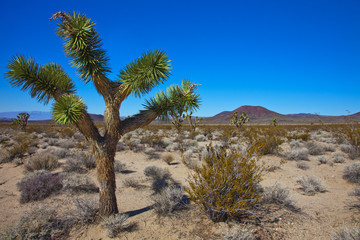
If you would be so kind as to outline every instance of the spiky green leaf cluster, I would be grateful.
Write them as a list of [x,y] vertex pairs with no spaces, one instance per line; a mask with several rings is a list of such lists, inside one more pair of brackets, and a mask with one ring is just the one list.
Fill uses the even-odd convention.
[[167,114],[170,108],[170,102],[167,95],[162,91],[161,91],[154,96],[156,97],[153,97],[148,100],[146,100],[146,102],[144,105],[145,109],[154,111],[155,112],[156,112],[161,119],[165,119],[167,118]]
[[63,13],[62,21],[58,25],[57,34],[65,40],[64,45],[66,54],[72,59],[72,65],[77,68],[79,74],[84,82],[88,82],[95,77],[104,76],[110,71],[108,64],[109,59],[106,52],[102,47],[102,41],[99,35],[95,29],[95,23],[85,15],[73,12],[68,14]]
[[74,95],[64,95],[57,101],[53,104],[52,111],[52,115],[55,122],[59,124],[68,124],[75,123],[81,118],[84,113],[86,109],[85,103],[81,99]]
[[27,59],[22,55],[17,55],[12,58],[9,62],[7,68],[8,70],[5,75],[9,80],[10,84],[14,87],[20,87],[24,91],[29,91],[32,98],[36,98],[40,102],[47,104],[50,99],[54,98],[57,92],[62,93],[66,93],[70,94],[75,92],[75,86],[73,82],[70,78],[65,72],[59,64],[51,63],[41,66],[31,57]]
[[196,88],[198,85],[194,83],[189,80],[183,80],[181,85],[173,85],[168,88],[165,93],[162,91],[154,97],[146,101],[145,108],[157,112],[161,117],[166,118],[171,117],[178,122],[182,118],[185,113],[187,114],[191,113],[199,108],[200,104],[200,95],[195,93]]
[[142,54],[142,56],[129,64],[121,71],[119,77],[119,81],[123,84],[125,92],[132,93],[138,97],[150,91],[156,86],[161,83],[168,78],[170,74],[171,66],[170,61],[167,54],[163,51],[159,50],[151,50]]

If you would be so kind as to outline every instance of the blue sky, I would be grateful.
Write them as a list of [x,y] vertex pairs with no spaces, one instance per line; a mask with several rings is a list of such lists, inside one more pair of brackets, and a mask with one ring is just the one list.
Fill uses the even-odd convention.
[[104,107],[102,99],[91,84],[86,85],[78,80],[75,69],[69,67],[69,59],[64,55],[61,39],[55,35],[56,23],[48,21],[52,14],[58,11],[81,11],[97,23],[97,29],[103,40],[103,46],[108,52],[113,73],[108,76],[114,79],[125,65],[149,49],[161,49],[166,51],[172,60],[172,76],[168,81],[141,99],[130,97],[122,104],[120,111],[121,116],[133,115],[141,109],[145,99],[154,95],[159,89],[163,89],[172,84],[180,83],[183,78],[190,79],[202,85],[198,90],[202,98],[202,105],[196,115],[205,116],[212,116],[224,110],[233,110],[243,105],[262,106],[282,114],[295,113],[319,113],[323,115],[339,115],[360,112],[360,0],[274,0],[200,1],[193,0],[135,1],[38,1],[0,0],[0,25],[2,32],[0,43],[0,99],[0,112],[17,111],[49,111],[51,104],[44,106],[31,99],[28,93],[15,88],[11,88],[4,76],[9,59],[18,53],[34,57],[41,65],[52,61],[61,64],[76,82],[79,96],[83,97],[90,113],[103,113]]

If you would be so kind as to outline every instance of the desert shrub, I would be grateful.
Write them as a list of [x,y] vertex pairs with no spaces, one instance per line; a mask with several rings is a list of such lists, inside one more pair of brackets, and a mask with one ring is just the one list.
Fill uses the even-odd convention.
[[0,148],[0,163],[4,163],[9,162],[12,160],[10,156],[10,154],[8,150],[2,148],[1,150]]
[[240,154],[234,150],[228,151],[224,148],[217,151],[210,147],[211,156],[205,159],[205,163],[200,167],[195,168],[195,172],[189,182],[190,187],[186,190],[190,194],[190,199],[200,206],[201,209],[214,221],[220,221],[237,216],[240,213],[245,211],[255,204],[259,200],[260,196],[257,191],[257,186],[261,180],[262,167],[258,165],[256,155],[258,148],[254,147],[248,149],[245,155]]
[[292,207],[294,206],[294,202],[291,198],[289,192],[290,191],[286,189],[281,187],[279,183],[277,183],[273,186],[267,187],[264,189],[263,196],[263,201],[266,203],[270,203],[279,205],[283,205],[287,207]]
[[9,148],[8,151],[10,160],[14,159],[15,158],[20,158],[24,157],[24,156],[27,151],[28,147],[30,146],[30,142],[28,141],[22,141],[17,143],[16,143]]
[[75,148],[76,147],[76,143],[73,141],[69,139],[58,139],[60,140],[56,141],[54,145],[62,148],[65,149]]
[[308,149],[304,147],[299,147],[301,148],[292,148],[288,151],[285,154],[286,158],[290,160],[308,160],[308,156],[309,154]]
[[153,206],[152,206],[156,214],[161,215],[167,215],[171,214],[175,211],[181,209],[183,209],[186,205],[186,199],[184,195],[184,191],[183,187],[176,185],[170,185],[166,187],[160,192],[161,193],[155,195],[153,198],[153,202],[154,202]]
[[328,158],[325,156],[319,156],[317,159],[319,165],[324,164],[326,164],[330,162]]
[[119,152],[123,151],[127,149],[127,145],[124,143],[120,141],[117,143],[116,151]]
[[89,153],[81,152],[80,154],[84,167],[89,170],[94,169],[96,166],[95,158],[93,154]]
[[123,181],[123,185],[126,187],[135,188],[133,189],[138,189],[142,188],[142,186],[139,182],[139,181],[133,178],[128,178],[124,180]]
[[348,155],[350,159],[354,160],[355,159],[359,157],[360,153],[360,152],[357,148],[357,147],[352,145],[346,144],[341,144],[340,147],[341,151],[342,151]]
[[44,170],[52,170],[58,167],[59,163],[56,157],[50,152],[46,151],[38,154],[32,155],[26,162],[24,166],[27,171]]
[[343,178],[349,182],[354,183],[360,183],[360,162],[356,162],[346,166],[345,167],[343,173]]
[[333,158],[333,162],[336,163],[343,163],[347,160],[346,159],[345,155],[340,153],[335,153],[337,154],[334,154]]
[[114,164],[114,168],[115,172],[120,173],[124,173],[126,170],[126,164],[119,162],[120,161],[115,161]]
[[85,192],[88,193],[99,192],[98,186],[97,188],[94,183],[88,176],[82,174],[78,174],[74,173],[76,174],[66,175],[63,179],[63,189],[68,192],[71,193]]
[[207,140],[205,136],[201,134],[200,134],[196,136],[195,135],[195,140],[199,142],[203,142]]
[[320,145],[315,143],[316,142],[307,142],[306,144],[306,148],[307,148],[310,155],[322,155],[324,153],[324,149]]
[[63,165],[63,171],[68,172],[74,172],[81,173],[85,173],[86,171],[82,163],[78,159],[70,158],[68,160],[67,158],[65,165]]
[[308,195],[312,195],[316,193],[317,192],[326,192],[327,190],[327,189],[321,180],[321,179],[315,176],[309,176],[307,175],[296,179],[296,182],[301,186],[303,191]]
[[355,150],[359,155],[360,151],[360,123],[358,122],[349,122],[343,127],[342,132],[342,133],[344,137],[355,149]]
[[97,201],[86,198],[76,198],[74,201],[75,209],[70,212],[70,215],[79,225],[83,225],[95,223],[98,219],[98,215],[99,209]]
[[59,217],[55,210],[51,209],[47,206],[41,205],[34,208],[29,212],[23,214],[15,226],[6,233],[1,236],[0,233],[0,239],[68,239],[68,234],[72,226],[70,221],[72,220]]
[[326,144],[326,146],[325,144],[323,149],[327,152],[335,152],[336,149],[335,149],[334,145],[330,144]]
[[296,166],[297,164],[297,167],[303,170],[305,170],[309,169],[309,167],[306,162],[302,161],[297,161]]
[[193,150],[191,149],[186,150],[183,154],[183,157],[185,161],[186,161],[192,158],[193,152]]
[[27,172],[23,177],[16,185],[19,191],[20,191],[20,186],[30,179],[36,177],[34,176],[38,176],[46,173],[46,174],[50,173],[49,171],[45,170],[36,170],[32,172]]
[[245,228],[241,228],[239,226],[233,227],[230,231],[223,233],[223,240],[253,240],[258,239],[254,236],[253,231],[252,231]]
[[42,200],[46,198],[52,194],[59,192],[63,186],[62,183],[62,177],[58,175],[50,173],[43,173],[45,174],[38,175],[21,182],[18,186],[21,193],[20,199],[20,203],[26,203],[32,201],[37,201]]
[[111,238],[113,238],[117,236],[120,233],[127,230],[131,227],[131,224],[127,223],[128,217],[126,214],[114,214],[116,215],[112,215],[109,217],[104,219],[101,223],[102,227],[104,227],[106,230],[106,235]]
[[356,225],[352,226],[344,226],[339,229],[338,230],[337,232],[332,235],[332,238],[335,240],[356,240],[360,239],[360,226]]
[[296,133],[291,133],[287,134],[287,139],[290,140],[301,140],[306,142],[307,141],[310,139],[310,134],[308,133],[302,133],[294,132]]
[[172,154],[168,153],[166,155],[165,153],[162,157],[162,160],[168,164],[168,165],[172,165],[171,164],[174,160],[174,156]]
[[144,171],[145,176],[149,177],[155,180],[158,179],[164,179],[172,177],[168,169],[164,169],[154,166],[149,166],[145,168]]

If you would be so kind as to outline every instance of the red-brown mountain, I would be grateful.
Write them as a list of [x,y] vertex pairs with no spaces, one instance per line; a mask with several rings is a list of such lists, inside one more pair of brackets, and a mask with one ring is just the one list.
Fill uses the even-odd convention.
[[[282,123],[317,123],[321,118],[321,121],[331,123],[339,123],[344,122],[344,116],[322,116],[314,114],[290,114],[286,115],[282,114],[272,111],[260,106],[242,106],[232,111],[224,111],[212,117],[204,118],[203,123],[214,124],[230,124],[230,119],[234,112],[238,112],[240,115],[243,110],[250,118],[250,123],[260,123],[262,124],[271,123],[273,118],[276,118],[277,122]],[[360,112],[355,114],[349,115],[347,117],[354,120],[360,120]]]
[[272,120],[273,117],[277,118],[282,117],[286,118],[286,115],[283,115],[269,110],[263,107],[259,106],[242,106],[232,111],[224,111],[212,117],[210,117],[204,120],[208,123],[229,123],[232,116],[234,112],[238,112],[240,115],[243,110],[249,117],[251,122],[252,121],[260,119],[263,120],[268,119]]

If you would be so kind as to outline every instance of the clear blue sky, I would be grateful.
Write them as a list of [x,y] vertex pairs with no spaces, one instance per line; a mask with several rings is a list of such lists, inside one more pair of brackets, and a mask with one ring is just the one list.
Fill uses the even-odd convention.
[[123,66],[141,55],[143,51],[151,49],[161,49],[166,51],[172,60],[173,69],[171,78],[144,98],[138,99],[131,97],[122,104],[120,111],[121,116],[133,115],[141,109],[146,97],[153,96],[156,90],[163,89],[186,78],[202,84],[198,91],[202,98],[202,105],[196,115],[205,116],[212,116],[224,110],[233,110],[243,105],[259,105],[283,114],[305,112],[326,115],[344,115],[347,110],[353,113],[360,112],[360,0],[269,0],[199,1],[195,0],[109,1],[73,1],[1,0],[0,5],[1,12],[0,17],[1,36],[0,41],[0,112],[13,111],[49,111],[51,104],[44,106],[31,99],[28,94],[10,86],[4,75],[8,61],[14,55],[19,53],[34,57],[39,63],[56,62],[63,65],[72,78],[76,81],[79,96],[83,97],[87,104],[90,113],[103,113],[104,107],[102,99],[91,84],[85,85],[78,80],[74,69],[70,67],[62,49],[62,40],[55,35],[55,22],[48,21],[52,14],[58,11],[76,10],[84,13],[97,23],[97,29],[102,37],[104,46],[111,60],[112,73],[109,78],[115,78]]

